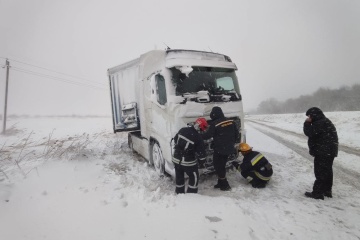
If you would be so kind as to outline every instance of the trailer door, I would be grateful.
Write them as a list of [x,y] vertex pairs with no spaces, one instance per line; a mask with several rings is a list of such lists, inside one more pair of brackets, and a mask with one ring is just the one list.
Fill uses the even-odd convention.
[[140,126],[138,112],[136,97],[136,80],[138,76],[137,71],[137,67],[127,69],[109,76],[110,83],[111,99],[112,104],[113,124],[114,132],[117,132],[133,130],[139,130]]

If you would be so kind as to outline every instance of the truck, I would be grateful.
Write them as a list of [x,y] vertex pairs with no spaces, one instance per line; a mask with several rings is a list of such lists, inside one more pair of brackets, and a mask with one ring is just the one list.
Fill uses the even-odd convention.
[[[244,115],[242,99],[238,79],[235,73],[237,67],[227,55],[212,52],[178,49],[168,49],[164,50],[153,50],[143,54],[138,58],[108,69],[107,72],[110,89],[113,129],[114,133],[128,131],[128,145],[130,149],[145,158],[160,176],[167,174],[173,176],[175,175],[174,165],[172,161],[173,143],[172,139],[181,127],[185,127],[188,123],[192,123],[201,116],[211,123],[210,112],[215,105],[221,107],[226,117],[234,120],[237,125],[240,137],[239,142],[245,142]],[[212,139],[205,141],[207,155],[205,167],[199,174],[205,174],[214,172],[212,161]],[[231,166],[231,162],[237,157],[235,153],[229,157],[227,167]]]

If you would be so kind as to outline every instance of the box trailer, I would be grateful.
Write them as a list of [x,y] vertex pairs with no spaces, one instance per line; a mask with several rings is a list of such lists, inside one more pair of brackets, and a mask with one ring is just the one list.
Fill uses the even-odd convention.
[[[244,116],[242,101],[238,80],[235,72],[237,68],[228,56],[211,52],[188,50],[170,50],[155,50],[142,54],[139,58],[108,69],[112,110],[113,128],[114,132],[128,131],[128,144],[131,149],[145,158],[155,169],[161,175],[167,173],[174,176],[175,172],[172,160],[172,139],[179,129],[194,121],[199,117],[204,117],[211,123],[209,115],[214,106],[221,107],[226,117],[233,119],[237,124],[242,141],[245,141]],[[206,141],[207,154],[206,167],[200,173],[209,173],[214,171],[212,163],[212,140]],[[232,155],[230,160],[236,159]],[[232,161],[228,161],[230,167]]]

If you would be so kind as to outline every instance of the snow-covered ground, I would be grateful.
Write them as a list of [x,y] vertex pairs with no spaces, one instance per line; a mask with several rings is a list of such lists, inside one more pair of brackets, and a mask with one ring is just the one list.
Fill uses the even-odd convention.
[[159,178],[151,166],[127,147],[127,133],[112,134],[112,118],[67,118],[63,117],[43,118],[8,119],[8,135],[0,135],[0,239],[48,239],[85,240],[98,239],[148,239],[152,240],[169,239],[360,239],[360,149],[360,112],[325,113],[336,125],[341,143],[345,148],[335,160],[333,198],[322,201],[305,198],[303,192],[311,190],[314,179],[312,158],[307,154],[306,138],[302,136],[302,124],[305,119],[305,114],[261,115],[246,116],[247,142],[267,157],[274,166],[274,175],[266,189],[253,189],[238,172],[230,169],[227,176],[233,191],[223,192],[213,189],[216,176],[203,177],[199,186],[199,194],[174,195],[174,182],[168,178]]

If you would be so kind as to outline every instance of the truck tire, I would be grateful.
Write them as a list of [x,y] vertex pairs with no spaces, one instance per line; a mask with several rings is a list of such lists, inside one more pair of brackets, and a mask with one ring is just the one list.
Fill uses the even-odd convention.
[[158,143],[157,142],[153,142],[151,146],[151,157],[152,163],[155,169],[159,176],[164,176],[165,172],[165,161],[163,157],[161,149]]

